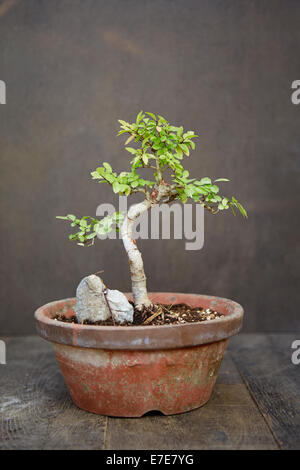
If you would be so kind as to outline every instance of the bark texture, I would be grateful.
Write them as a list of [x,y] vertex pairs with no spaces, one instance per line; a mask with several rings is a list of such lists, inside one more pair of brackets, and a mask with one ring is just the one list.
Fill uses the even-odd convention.
[[134,297],[134,303],[137,308],[141,308],[144,306],[150,306],[151,302],[148,297],[146,285],[146,279],[142,257],[140,251],[138,250],[136,242],[133,238],[133,229],[135,221],[140,215],[151,207],[151,201],[146,199],[142,202],[134,205],[130,207],[121,227],[121,234],[124,247],[127,253],[129,262],[131,276],[133,299]]
[[146,285],[146,279],[142,257],[135,240],[133,238],[133,233],[134,223],[141,214],[160,202],[171,196],[170,186],[162,181],[154,187],[150,194],[143,202],[134,205],[130,207],[121,227],[121,235],[124,247],[128,255],[131,277],[133,298],[136,308],[140,309],[144,306],[149,307],[152,303],[148,296]]

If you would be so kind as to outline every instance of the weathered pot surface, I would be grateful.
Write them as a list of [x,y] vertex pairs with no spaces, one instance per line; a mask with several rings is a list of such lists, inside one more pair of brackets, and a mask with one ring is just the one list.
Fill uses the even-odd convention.
[[73,400],[80,408],[99,414],[114,416],[139,417],[151,410],[158,410],[165,414],[176,414],[196,408],[207,402],[210,397],[223,356],[228,338],[238,333],[242,326],[243,308],[234,301],[217,297],[194,294],[172,293],[149,293],[151,300],[155,303],[172,304],[185,303],[191,307],[201,307],[214,309],[224,314],[224,317],[205,322],[157,326],[99,326],[65,323],[52,319],[56,314],[61,313],[71,317],[74,313],[73,309],[76,299],[65,299],[49,303],[36,310],[35,316],[38,333],[44,338],[52,342],[56,356]]

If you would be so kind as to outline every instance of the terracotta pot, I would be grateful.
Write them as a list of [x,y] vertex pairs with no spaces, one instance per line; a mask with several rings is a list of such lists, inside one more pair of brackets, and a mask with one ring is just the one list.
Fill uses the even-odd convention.
[[75,299],[66,299],[49,303],[39,308],[35,313],[37,331],[42,337],[51,342],[68,388],[74,403],[81,408],[94,413],[112,416],[139,417],[151,410],[158,410],[167,415],[185,412],[201,406],[209,400],[224,353],[228,338],[238,333],[242,326],[243,308],[238,304],[230,300],[216,297],[192,294],[170,293],[149,293],[152,302],[167,304],[185,303],[192,307],[201,307],[214,309],[226,315],[216,320],[176,325],[127,327],[115,326],[95,326],[65,323],[52,319],[58,312],[72,317]]

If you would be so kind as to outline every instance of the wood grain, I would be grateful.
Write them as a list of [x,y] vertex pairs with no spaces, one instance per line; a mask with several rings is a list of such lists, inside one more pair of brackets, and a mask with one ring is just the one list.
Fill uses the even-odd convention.
[[50,345],[41,339],[35,336],[7,338],[7,365],[0,365],[0,449],[156,449],[161,450],[174,449],[300,449],[300,368],[291,363],[291,344],[296,335],[239,335],[229,341],[229,349],[224,358],[212,398],[204,407],[185,414],[169,417],[153,413],[139,419],[127,419],[109,418],[88,413],[79,409],[72,403]]
[[50,344],[36,337],[30,337],[17,337],[7,342],[7,365],[1,366],[0,373],[0,449],[101,449],[103,445],[106,423],[106,417],[91,415],[73,405],[66,388]]
[[257,335],[243,335],[232,338],[230,346],[231,354],[252,396],[264,417],[279,446],[284,449],[300,449],[300,366],[292,364],[291,359],[292,352],[291,345],[294,340],[300,338],[300,334],[267,335],[259,334]]

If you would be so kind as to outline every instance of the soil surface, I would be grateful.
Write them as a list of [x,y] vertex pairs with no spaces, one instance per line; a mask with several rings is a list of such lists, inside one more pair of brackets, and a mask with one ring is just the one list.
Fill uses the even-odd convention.
[[[191,308],[185,304],[166,305],[160,304],[156,304],[149,308],[144,308],[143,312],[134,308],[134,319],[133,323],[125,323],[121,325],[113,322],[113,320],[109,319],[105,321],[92,322],[84,321],[83,324],[91,325],[112,326],[136,326],[147,325],[152,326],[157,325],[178,324],[200,322],[209,320],[211,321],[223,317],[224,315],[216,311],[209,309],[204,309],[200,307],[196,308]],[[68,318],[64,315],[58,314],[54,318],[54,320],[70,323],[78,323],[75,315]]]

